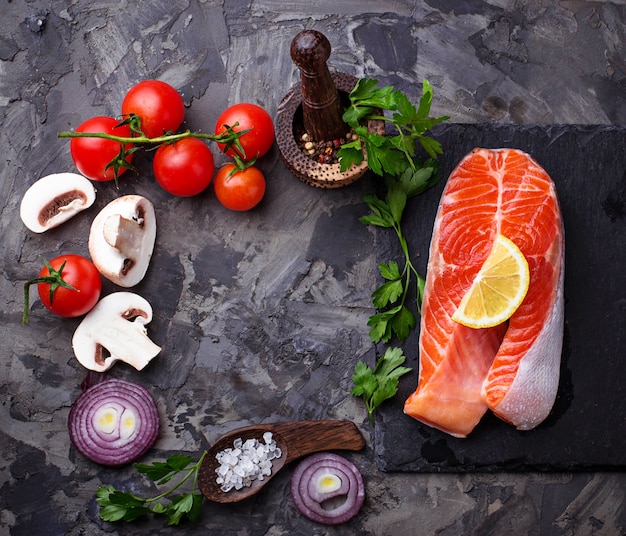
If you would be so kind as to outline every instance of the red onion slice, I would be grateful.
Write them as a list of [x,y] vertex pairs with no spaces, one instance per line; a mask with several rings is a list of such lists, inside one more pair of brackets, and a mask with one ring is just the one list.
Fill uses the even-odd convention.
[[[290,488],[295,505],[302,514],[316,522],[329,525],[344,523],[356,515],[360,510],[363,504],[365,496],[365,488],[361,474],[354,464],[341,456],[331,453],[319,453],[310,456],[301,461],[294,471],[291,479]],[[335,505],[339,498],[345,499],[342,503]]]
[[113,466],[121,466],[138,459],[155,443],[159,430],[159,420],[157,407],[150,393],[141,386],[121,379],[110,379],[94,385],[82,393],[73,404],[69,414],[68,423],[70,438],[76,449],[87,458],[102,465]]

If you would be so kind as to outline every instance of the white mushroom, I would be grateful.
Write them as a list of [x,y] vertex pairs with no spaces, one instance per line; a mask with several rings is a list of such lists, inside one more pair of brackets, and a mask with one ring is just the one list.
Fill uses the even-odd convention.
[[89,238],[89,250],[92,261],[103,276],[120,286],[128,288],[138,284],[144,277],[149,265],[153,250],[156,236],[156,219],[153,205],[150,201],[140,195],[126,195],[113,200],[101,210],[92,223]]
[[27,228],[36,233],[42,233],[63,223],[82,211],[88,208],[94,203],[96,196],[96,191],[91,181],[79,174],[67,172],[47,175],[32,184],[23,196],[20,207],[20,217]]
[[145,326],[152,320],[152,308],[147,300],[137,294],[129,292],[117,292],[103,297],[84,318],[77,328],[73,336],[72,343],[75,356],[84,367],[97,372],[105,372],[117,361],[123,361],[140,371],[161,351],[160,347],[150,340]]

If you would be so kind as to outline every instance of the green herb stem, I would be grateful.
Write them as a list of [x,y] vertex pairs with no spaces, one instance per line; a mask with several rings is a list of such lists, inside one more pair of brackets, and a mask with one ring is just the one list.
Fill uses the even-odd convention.
[[208,451],[204,451],[197,463],[192,466],[182,479],[181,479],[173,486],[162,493],[154,497],[146,499],[140,499],[147,503],[152,503],[164,498],[169,495],[173,493],[178,489],[192,476],[194,476],[192,488],[195,490],[197,486],[198,470]]
[[419,312],[421,304],[421,291],[420,289],[425,281],[413,264],[411,260],[407,242],[401,227],[398,223],[394,227],[401,248],[405,258],[405,265],[403,271],[405,278],[404,293],[401,304],[405,304],[405,299],[408,294],[411,280],[411,273],[417,278],[418,287],[417,306]]
[[[419,104],[416,108],[406,95],[390,86],[379,87],[376,79],[360,79],[349,96],[350,103],[342,118],[357,132],[358,138],[342,146],[338,154],[342,170],[346,170],[350,165],[359,163],[364,159],[363,150],[370,170],[384,178],[388,190],[384,199],[369,195],[364,198],[372,213],[360,219],[365,224],[394,229],[405,259],[402,271],[397,271],[397,264],[390,262],[379,265],[385,283],[374,291],[372,296],[376,312],[369,320],[371,342],[388,342],[395,334],[402,343],[417,324],[414,313],[405,305],[413,274],[417,279],[417,313],[419,313],[425,281],[412,264],[408,245],[403,233],[401,223],[407,200],[421,193],[438,181],[437,157],[442,151],[441,144],[426,134],[430,128],[448,119],[446,115],[438,118],[430,117],[433,89],[425,79]],[[362,125],[369,120],[377,120],[392,124],[399,133],[394,135],[381,135],[370,131]],[[430,158],[422,159],[416,155],[417,141]]]

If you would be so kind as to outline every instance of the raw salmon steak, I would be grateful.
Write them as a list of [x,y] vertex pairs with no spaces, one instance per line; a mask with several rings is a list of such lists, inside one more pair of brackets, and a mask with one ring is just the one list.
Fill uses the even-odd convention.
[[[465,437],[473,430],[488,409],[520,430],[533,429],[547,417],[554,403],[558,387],[564,322],[564,230],[555,187],[550,177],[531,156],[517,149],[479,149],[466,155],[451,174],[441,196],[431,241],[422,309],[419,344],[419,375],[417,389],[405,402],[404,412],[418,420],[457,437]],[[521,305],[507,322],[491,328],[473,329],[450,319],[489,254],[497,234],[503,234],[518,246],[528,261],[530,273],[529,289]]]

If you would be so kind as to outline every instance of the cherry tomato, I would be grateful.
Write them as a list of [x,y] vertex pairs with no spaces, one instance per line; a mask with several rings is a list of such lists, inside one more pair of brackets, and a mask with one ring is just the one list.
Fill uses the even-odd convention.
[[[71,138],[70,143],[70,152],[73,160],[79,172],[89,179],[97,181],[108,181],[115,179],[115,172],[114,167],[110,167],[105,170],[106,166],[119,157],[122,144],[116,141],[102,138]],[[128,125],[120,125],[120,121],[112,117],[104,116],[96,116],[85,121],[76,128],[76,132],[101,132],[122,137],[131,137],[131,131]],[[130,163],[133,156],[131,152],[119,164]],[[125,172],[127,168],[120,164],[118,176]],[[125,144],[125,149],[131,149],[133,144]]]
[[[226,150],[226,144],[218,144],[221,150],[231,157],[237,155],[243,160],[248,161],[262,156],[268,152],[274,141],[274,126],[270,115],[262,108],[254,104],[246,103],[239,103],[228,108],[221,114],[216,123],[215,134],[218,135],[227,130],[226,125],[232,127],[235,132],[252,129],[238,138],[246,155],[242,154],[233,147]],[[235,123],[240,123],[235,127]]]
[[216,174],[214,184],[214,189],[216,196],[222,205],[230,210],[241,211],[250,210],[260,202],[264,195],[266,186],[266,181],[261,171],[254,166],[250,166],[243,170],[237,170],[236,166],[229,163],[221,167]]
[[149,138],[157,137],[169,132],[175,133],[183,122],[185,112],[183,99],[179,92],[172,86],[159,80],[144,80],[132,87],[125,96],[122,103],[121,109],[124,116],[132,114],[139,116],[141,123],[141,131]]
[[[60,286],[47,282],[39,282],[37,286],[40,299],[44,306],[55,314],[64,317],[75,317],[83,315],[90,311],[98,301],[100,297],[102,286],[100,274],[92,262],[87,258],[74,254],[69,254],[56,257],[47,263],[52,269],[52,274],[48,266],[44,266],[39,273],[39,278],[56,277],[54,273],[58,273],[58,278],[77,290]],[[51,298],[50,292],[51,286],[54,291]]]
[[193,196],[203,191],[210,184],[215,170],[213,156],[207,145],[198,138],[188,137],[179,140],[172,144],[161,145],[156,151],[153,162],[154,175],[161,187],[171,194],[184,197]]

